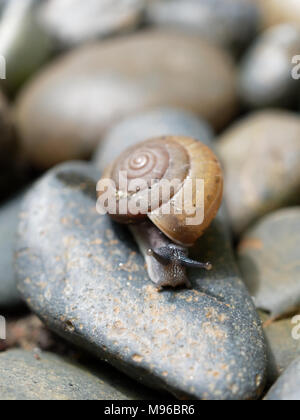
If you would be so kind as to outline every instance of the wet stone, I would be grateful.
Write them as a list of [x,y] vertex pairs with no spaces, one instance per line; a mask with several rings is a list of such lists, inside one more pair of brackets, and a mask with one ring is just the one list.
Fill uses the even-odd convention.
[[263,390],[266,370],[266,351],[261,324],[251,299],[238,275],[223,218],[219,218],[191,253],[192,257],[212,261],[214,268],[210,273],[191,269],[190,276],[193,289],[164,290],[161,294],[150,281],[144,266],[144,261],[126,228],[111,221],[109,217],[98,215],[95,208],[96,197],[95,190],[99,175],[92,165],[81,163],[69,163],[53,169],[31,190],[24,203],[16,252],[16,264],[20,291],[29,305],[50,328],[68,340],[90,351],[142,383],[169,391],[179,398],[187,397],[201,399],[247,399],[258,398]]
[[[130,389],[133,385],[129,380],[123,384],[118,383],[120,380],[117,375],[107,370],[96,369],[95,366],[92,370],[76,364],[73,360],[45,352],[28,352],[21,350],[12,350],[0,354],[0,378],[1,400],[111,400],[148,399],[151,393],[135,392]],[[129,389],[123,388],[125,384]]]
[[17,123],[24,150],[31,162],[38,168],[47,168],[66,160],[83,159],[91,155],[106,130],[119,120],[135,113],[159,106],[172,106],[194,111],[216,127],[220,127],[232,117],[236,103],[235,70],[229,55],[215,47],[204,42],[197,37],[160,31],[144,31],[133,35],[95,43],[75,50],[52,64],[29,84],[20,96],[16,111]]
[[18,224],[18,217],[20,210],[22,200],[22,196],[19,196],[0,206],[0,309],[11,309],[21,304],[21,299],[17,290],[14,267],[14,251],[16,235]]
[[296,401],[300,401],[300,357],[292,363],[279,379],[276,383],[271,389],[265,398],[265,400],[270,401],[274,400],[275,401],[292,401],[290,400]]
[[[241,63],[239,79],[239,93],[242,100],[249,108],[258,108],[276,106],[288,106],[297,103],[300,91],[299,76],[296,66],[297,62],[293,64],[292,59],[295,55],[299,55],[300,47],[300,30],[299,25],[283,24],[271,28],[264,32],[247,52]],[[292,77],[294,67],[296,74],[296,78]]]
[[255,299],[256,306],[270,314],[272,318],[288,314],[300,307],[300,281],[299,283],[300,269],[299,263],[300,257],[300,207],[282,209],[271,214],[262,219],[247,232],[243,238],[239,246],[239,264],[243,278],[251,294]]
[[292,362],[298,357],[300,357],[300,316],[296,316],[289,319],[281,320],[270,324],[266,322],[264,329],[267,338],[269,353],[268,382],[273,385],[275,381]]
[[95,39],[118,33],[127,32],[135,28],[141,21],[145,0],[121,0],[116,1],[108,0],[48,0],[42,4],[38,14],[39,20],[42,25],[56,40],[60,46],[65,47],[72,46]]
[[260,25],[260,10],[252,0],[151,0],[148,4],[146,11],[146,17],[147,21],[158,26],[170,27],[183,30],[189,33],[194,33],[206,39],[223,47],[227,47],[235,49],[239,49],[247,44],[255,36]]
[[254,113],[229,128],[220,138],[218,153],[224,165],[226,174],[225,181],[225,193],[232,226],[236,234],[240,234],[253,222],[273,210],[290,205],[299,204],[300,172],[300,119],[298,115],[290,112],[266,110]]
[[11,0],[3,12],[0,22],[0,55],[5,57],[6,63],[5,67],[7,76],[5,80],[1,80],[1,86],[10,94],[14,94],[24,83],[30,77],[50,58],[52,51],[52,44],[49,36],[45,33],[37,22],[35,16],[35,9],[40,0]]
[[114,161],[120,153],[135,144],[148,139],[168,135],[179,135],[191,137],[199,140],[212,148],[213,131],[208,123],[189,112],[172,108],[158,108],[126,118],[116,125],[104,136],[99,145],[94,157],[94,162],[101,172],[105,169],[107,165]]

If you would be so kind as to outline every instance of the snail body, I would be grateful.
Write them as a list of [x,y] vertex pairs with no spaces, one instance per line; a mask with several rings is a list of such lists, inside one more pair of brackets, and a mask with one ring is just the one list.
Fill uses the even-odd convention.
[[[115,211],[107,211],[113,219],[120,223],[128,224],[145,258],[149,275],[151,279],[159,288],[168,286],[175,287],[182,285],[190,286],[186,271],[186,266],[192,266],[210,270],[212,265],[189,260],[188,255],[188,248],[194,245],[211,223],[218,211],[222,201],[223,191],[223,176],[221,167],[217,158],[209,148],[200,142],[188,137],[180,137],[171,136],[147,140],[129,148],[114,162],[104,171],[102,180],[111,180],[115,188],[109,192],[98,186],[98,195],[100,199],[108,194],[108,198],[114,198],[116,202]],[[164,190],[167,185],[169,191]]]

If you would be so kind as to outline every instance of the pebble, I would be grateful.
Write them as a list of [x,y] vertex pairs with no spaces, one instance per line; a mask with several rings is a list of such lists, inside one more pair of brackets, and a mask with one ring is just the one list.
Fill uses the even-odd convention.
[[260,321],[252,301],[239,277],[224,219],[220,216],[192,252],[191,256],[211,261],[214,268],[210,273],[191,269],[190,276],[193,289],[164,290],[160,294],[148,278],[144,262],[126,227],[116,224],[107,216],[98,215],[95,208],[96,198],[95,189],[100,173],[91,165],[83,163],[68,163],[57,167],[43,177],[28,194],[24,204],[16,251],[16,263],[19,287],[23,297],[35,313],[53,330],[68,340],[88,350],[144,384],[168,391],[180,398],[215,399],[257,399],[263,391],[267,364],[265,343]]
[[140,32],[133,35],[95,43],[75,50],[52,64],[30,83],[20,96],[17,104],[16,117],[23,148],[30,161],[38,168],[44,169],[66,160],[83,159],[91,155],[105,131],[122,118],[140,112],[159,106],[173,106],[193,111],[218,128],[230,120],[234,113],[236,101],[236,84],[235,69],[231,59],[225,52],[206,43],[197,37],[154,30]]
[[21,299],[16,286],[16,281],[14,267],[14,251],[16,235],[18,224],[18,218],[21,206],[23,196],[21,195],[0,206],[0,309],[12,309],[21,304]]
[[[37,22],[35,16],[35,10],[39,0],[11,0],[3,12],[0,22],[0,55],[5,58],[5,67],[6,78],[0,81],[1,86],[5,89],[8,94],[14,95],[20,88],[51,56],[53,47],[49,36],[45,33]],[[1,69],[3,72],[3,62]]]
[[153,0],[147,3],[146,17],[147,21],[158,26],[169,27],[183,30],[189,33],[195,33],[206,39],[223,47],[228,47],[234,50],[238,50],[245,46],[253,39],[257,32],[261,22],[260,8],[251,0]]
[[39,21],[43,26],[55,39],[60,47],[72,47],[82,43],[111,35],[127,32],[136,28],[141,21],[145,0],[84,0],[48,0],[42,4],[38,14]]
[[[239,82],[239,94],[244,104],[249,108],[280,107],[295,105],[298,101],[300,89],[300,74],[296,66],[300,61],[292,62],[293,57],[299,55],[300,49],[300,29],[299,25],[291,24],[283,24],[271,28],[260,35],[255,43],[246,53],[243,59],[240,67]],[[296,76],[292,77],[295,71]]]
[[226,174],[225,181],[225,193],[232,227],[236,235],[240,235],[249,225],[266,214],[276,209],[290,205],[299,204],[300,174],[300,117],[295,113],[278,110],[266,110],[253,113],[235,123],[220,136],[217,150],[223,163]]
[[168,135],[180,135],[195,138],[212,147],[214,137],[212,128],[206,122],[190,112],[172,108],[161,107],[126,118],[112,127],[100,142],[95,154],[93,160],[101,172],[125,150],[135,144],[148,139]]
[[271,389],[265,398],[266,401],[300,401],[300,357],[292,363],[279,379],[276,383]]
[[150,398],[151,393],[145,394],[142,390],[134,392],[132,383],[125,380],[126,388],[123,384],[119,385],[119,377],[109,370],[93,369],[78,365],[71,359],[66,358],[50,353],[38,351],[32,352],[27,352],[23,350],[12,350],[0,354],[0,378],[1,400],[48,400],[52,401],[61,400],[125,400],[148,399]]

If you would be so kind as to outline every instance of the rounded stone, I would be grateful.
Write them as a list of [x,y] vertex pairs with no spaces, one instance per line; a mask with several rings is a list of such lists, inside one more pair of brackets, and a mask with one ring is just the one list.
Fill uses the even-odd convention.
[[147,21],[158,26],[170,27],[183,30],[189,33],[195,33],[208,40],[221,46],[229,47],[235,49],[239,49],[244,46],[253,39],[260,25],[260,11],[257,5],[251,0],[153,0],[148,2],[148,6],[146,10],[146,17]]
[[248,107],[254,108],[258,108],[274,106],[287,106],[295,103],[298,99],[300,88],[299,79],[293,77],[293,70],[298,62],[293,64],[292,59],[295,55],[299,55],[300,47],[300,29],[298,25],[287,24],[283,24],[271,28],[264,32],[247,52],[241,63],[239,79],[239,93],[242,100]]
[[263,26],[267,27],[282,23],[300,23],[300,5],[298,0],[256,0],[261,10],[263,19]]
[[4,89],[10,94],[14,94],[24,83],[30,77],[50,58],[52,51],[52,43],[49,37],[36,21],[35,13],[36,7],[39,2],[38,0],[23,0],[21,1],[15,0],[9,2],[3,13],[0,23],[0,56],[5,57],[5,66],[6,78],[0,81]]
[[299,203],[300,173],[300,119],[298,115],[287,111],[266,110],[251,114],[231,127],[221,136],[217,149],[226,173],[225,182],[225,193],[232,226],[235,233],[240,234],[253,222],[264,215],[278,208]]
[[41,7],[38,14],[40,21],[44,27],[56,40],[61,47],[68,47],[102,37],[127,31],[133,29],[141,22],[142,14],[144,7],[144,0],[120,0],[112,2],[111,0],[47,0]]
[[16,264],[20,291],[29,305],[50,328],[72,342],[92,352],[142,383],[172,392],[177,397],[208,399],[249,399],[258,398],[263,390],[266,367],[266,350],[261,324],[251,299],[238,275],[224,218],[220,215],[207,233],[191,251],[191,257],[211,261],[214,269],[208,273],[194,269],[189,272],[192,289],[163,290],[160,294],[148,277],[144,261],[125,226],[116,224],[107,216],[100,216],[96,210],[96,184],[101,174],[91,165],[80,163],[69,163],[55,168],[42,178],[29,193],[24,203],[16,252]]
[[21,304],[21,299],[17,290],[14,267],[14,251],[16,235],[18,224],[18,218],[23,196],[19,196],[14,199],[1,206],[0,207],[0,309],[11,309]]
[[269,357],[268,370],[268,383],[272,385],[289,365],[298,357],[300,357],[300,316],[297,316],[269,323],[268,319],[265,323],[264,330],[268,344]]
[[[0,378],[1,400],[8,400],[118,400],[146,399],[147,395],[140,393],[140,398],[130,388],[128,390],[118,383],[118,375],[104,369],[87,368],[74,363],[71,359],[64,358],[51,353],[43,352],[34,353],[21,350],[12,350],[0,354]],[[132,382],[127,382],[127,387],[133,387]],[[117,379],[116,384],[113,381]]]
[[265,398],[266,401],[300,401],[300,357],[292,363],[279,379],[274,386],[270,390]]
[[104,137],[97,149],[94,158],[94,162],[101,172],[123,152],[128,148],[142,141],[152,138],[171,135],[192,137],[201,141],[212,148],[213,131],[207,122],[189,112],[177,109],[161,107],[129,117],[116,124]]
[[300,281],[299,283],[300,269],[299,263],[300,257],[300,207],[295,207],[277,211],[263,218],[246,233],[239,246],[239,264],[243,278],[251,294],[255,299],[256,306],[261,309],[270,313],[272,317],[282,316],[290,313],[294,310],[300,307]]
[[193,111],[202,116],[215,126],[220,127],[232,117],[235,106],[235,71],[231,60],[227,54],[193,36],[157,31],[145,31],[134,35],[101,42],[79,48],[55,62],[31,82],[19,97],[16,112],[17,123],[23,147],[31,162],[39,168],[46,168],[62,161],[86,157],[90,155],[107,129],[123,117],[158,106],[174,106]]

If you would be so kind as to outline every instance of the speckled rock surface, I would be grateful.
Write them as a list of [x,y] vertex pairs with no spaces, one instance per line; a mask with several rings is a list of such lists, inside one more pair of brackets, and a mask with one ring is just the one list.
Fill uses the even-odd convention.
[[259,6],[262,12],[263,21],[263,25],[267,27],[270,26],[281,23],[300,23],[300,3],[296,0],[255,0]]
[[295,358],[300,357],[300,318],[292,318],[279,321],[270,324],[266,324],[264,330],[267,337],[269,352],[268,382],[272,384],[295,359]]
[[15,238],[18,225],[18,217],[22,200],[22,196],[18,196],[18,197],[1,206],[0,207],[0,309],[9,309],[21,304],[21,300],[18,291],[17,291],[15,275],[13,263],[14,256]]
[[146,17],[149,22],[158,25],[173,27],[197,34],[209,40],[222,46],[238,48],[245,45],[255,36],[260,24],[260,11],[256,4],[251,0],[149,0],[146,13]]
[[265,398],[265,400],[270,401],[274,400],[277,401],[287,400],[288,401],[292,400],[295,401],[300,401],[300,357],[294,361],[279,379],[276,383],[271,389]]
[[53,169],[33,188],[27,197],[23,210],[16,253],[19,287],[25,300],[49,327],[72,342],[92,351],[95,355],[106,360],[127,374],[149,385],[171,391],[175,396],[208,399],[249,399],[259,397],[264,385],[266,362],[265,345],[260,322],[251,299],[239,278],[222,217],[217,219],[210,230],[190,254],[212,261],[214,268],[211,272],[193,270],[189,273],[193,289],[165,290],[160,294],[148,278],[143,260],[125,227],[115,224],[106,216],[98,216],[95,207],[95,187],[99,174],[91,165],[80,163],[70,163]]
[[272,317],[282,316],[290,313],[294,310],[300,307],[300,281],[299,283],[300,269],[299,263],[300,257],[300,207],[282,209],[262,219],[251,229],[246,233],[239,246],[239,264],[243,278],[251,294],[255,299],[257,307],[265,311],[270,313]]
[[1,84],[9,94],[14,94],[27,79],[44,64],[51,55],[52,49],[52,44],[49,37],[36,21],[35,16],[35,9],[40,0],[11,0],[3,12],[0,23],[0,55],[5,57],[6,63],[6,80],[0,80]]
[[292,59],[295,55],[299,55],[300,47],[300,30],[299,25],[293,24],[283,24],[271,28],[260,35],[255,43],[246,53],[241,63],[239,79],[239,93],[242,100],[249,108],[258,108],[274,106],[286,106],[295,104],[298,99],[300,90],[299,79],[292,78],[292,71],[298,62],[293,63]]
[[198,139],[209,146],[212,146],[213,132],[208,123],[189,112],[171,108],[161,107],[125,119],[116,125],[110,130],[99,144],[93,160],[102,173],[106,166],[116,159],[120,153],[135,144],[148,139],[168,135],[179,135],[192,137]]
[[39,20],[54,38],[63,46],[72,46],[97,38],[130,30],[136,27],[141,21],[145,0],[100,0],[48,0],[42,4],[38,14]]
[[[119,383],[114,384],[114,377],[107,372],[102,373],[100,369],[89,370],[79,365],[77,365],[71,360],[46,352],[36,354],[20,350],[12,350],[0,354],[0,394],[2,400],[119,400],[140,399],[135,396],[133,391],[123,391]],[[140,394],[140,398],[147,397]]]
[[278,208],[299,203],[300,177],[300,119],[298,115],[287,111],[266,110],[251,114],[241,121],[236,123],[221,136],[218,148],[219,155],[224,165],[226,174],[225,181],[225,193],[232,226],[236,234],[239,234],[253,222],[262,216]]
[[233,116],[236,101],[235,71],[232,61],[226,53],[202,41],[197,37],[158,31],[143,31],[133,35],[97,43],[77,49],[55,62],[29,84],[19,99],[16,116],[24,150],[33,164],[40,168],[47,168],[62,161],[74,159],[83,159],[90,155],[106,130],[115,122],[128,115],[157,106],[172,106],[195,111],[219,128]]

